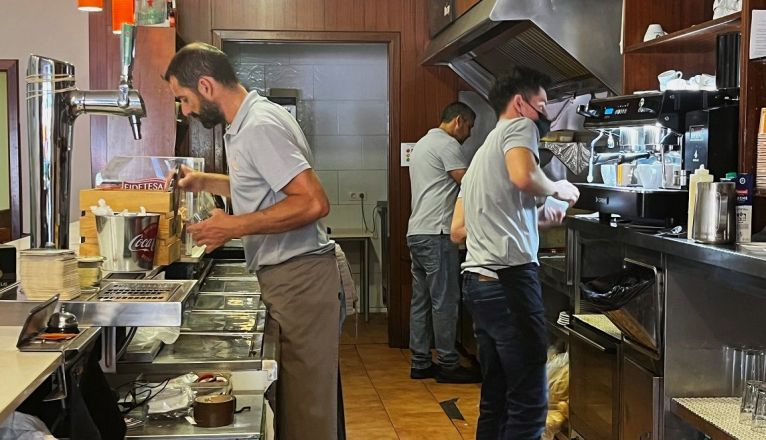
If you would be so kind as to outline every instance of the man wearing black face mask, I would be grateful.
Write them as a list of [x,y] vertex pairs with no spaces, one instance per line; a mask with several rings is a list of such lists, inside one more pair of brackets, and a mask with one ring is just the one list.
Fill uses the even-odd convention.
[[551,79],[535,71],[517,68],[510,76],[499,79],[490,92],[489,99],[498,115],[498,123],[477,152],[463,180],[451,230],[453,241],[466,239],[467,255],[464,265],[464,292],[472,313],[483,379],[477,439],[539,440],[544,430],[547,410],[547,385],[545,368],[547,345],[547,337],[538,271],[538,227],[546,223],[561,223],[564,211],[553,203],[550,208],[538,210],[536,202],[537,197],[551,197],[572,206],[579,196],[578,190],[566,180],[554,182],[548,179],[539,167],[538,138],[547,133],[549,126],[545,111],[547,97],[545,89]]

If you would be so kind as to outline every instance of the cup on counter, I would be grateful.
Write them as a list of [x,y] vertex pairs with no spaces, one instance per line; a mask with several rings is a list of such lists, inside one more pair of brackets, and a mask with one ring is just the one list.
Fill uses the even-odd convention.
[[762,433],[766,433],[766,385],[761,384],[757,391],[756,402],[752,418],[752,431]]
[[726,380],[730,390],[730,395],[735,396],[742,396],[745,384],[750,380],[763,381],[766,377],[766,350],[744,346],[733,345],[724,347],[724,357],[726,373]]
[[758,394],[759,389],[763,383],[762,381],[750,380],[745,385],[743,392],[741,401],[739,422],[742,424],[751,425],[753,421],[754,413],[757,402]]
[[647,28],[646,32],[643,39],[644,42],[650,41],[657,38],[661,37],[668,34],[664,30],[660,24],[650,24]]
[[640,164],[636,166],[635,171],[638,183],[646,189],[657,189],[662,185],[663,173],[663,166],[659,163],[655,163],[653,164]]
[[680,71],[672,70],[668,70],[661,73],[657,76],[659,83],[660,90],[664,91],[668,89],[668,83],[673,80],[680,79],[683,77],[683,73]]
[[617,186],[617,164],[601,164],[600,167],[600,171],[603,183],[609,186]]
[[631,163],[624,163],[617,166],[617,185],[626,187],[631,185],[633,182],[634,173],[635,169],[635,164]]

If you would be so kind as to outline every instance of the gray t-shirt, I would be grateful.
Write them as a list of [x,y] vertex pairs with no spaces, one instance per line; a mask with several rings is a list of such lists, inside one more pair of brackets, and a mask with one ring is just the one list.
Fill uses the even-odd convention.
[[449,171],[468,168],[468,163],[460,148],[460,143],[441,128],[433,128],[417,142],[413,150],[410,162],[410,173],[412,198],[411,205],[411,215],[409,221],[407,235],[436,235],[449,232],[456,199],[458,192],[458,186],[454,179],[449,175]]
[[[313,157],[305,137],[297,122],[287,110],[252,91],[248,94],[224,136],[230,180],[232,201],[235,214],[246,214],[266,209],[287,198],[282,190],[295,176],[311,167]],[[327,253],[333,250],[334,244],[328,237],[320,221],[316,221],[298,229],[282,233],[244,236],[243,241],[245,254],[249,270],[254,271],[266,266],[280,264],[296,256]]]
[[539,162],[538,144],[539,134],[533,122],[528,118],[500,119],[475,155],[462,183],[462,195],[467,232],[467,258],[462,268],[480,267],[494,270],[536,262],[539,243],[537,210],[535,197],[518,189],[510,180],[505,163],[505,153],[514,148],[528,148]]

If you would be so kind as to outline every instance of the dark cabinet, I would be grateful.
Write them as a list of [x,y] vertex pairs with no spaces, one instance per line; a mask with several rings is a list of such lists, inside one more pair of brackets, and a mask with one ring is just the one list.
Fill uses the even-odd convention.
[[[603,333],[579,322],[575,319],[570,330],[570,424],[573,430],[583,438],[589,440],[617,440],[619,435],[620,365],[621,356],[620,343]],[[638,440],[636,437],[629,440]]]
[[658,425],[662,411],[662,378],[655,375],[648,370],[640,366],[630,358],[624,357],[622,364],[620,423],[621,439],[640,440],[656,440],[660,437]]
[[429,0],[429,36],[433,37],[449,25],[455,18],[455,0]]

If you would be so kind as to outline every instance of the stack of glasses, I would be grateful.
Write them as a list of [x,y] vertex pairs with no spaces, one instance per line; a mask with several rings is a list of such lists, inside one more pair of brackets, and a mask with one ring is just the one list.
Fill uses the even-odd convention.
[[766,350],[759,348],[740,346],[725,346],[724,353],[727,371],[727,379],[732,395],[741,395],[740,416],[740,423],[752,426],[752,431],[766,433],[766,374]]
[[740,409],[740,423],[750,425],[753,432],[766,433],[766,383],[756,380],[749,380],[746,384],[743,392]]

